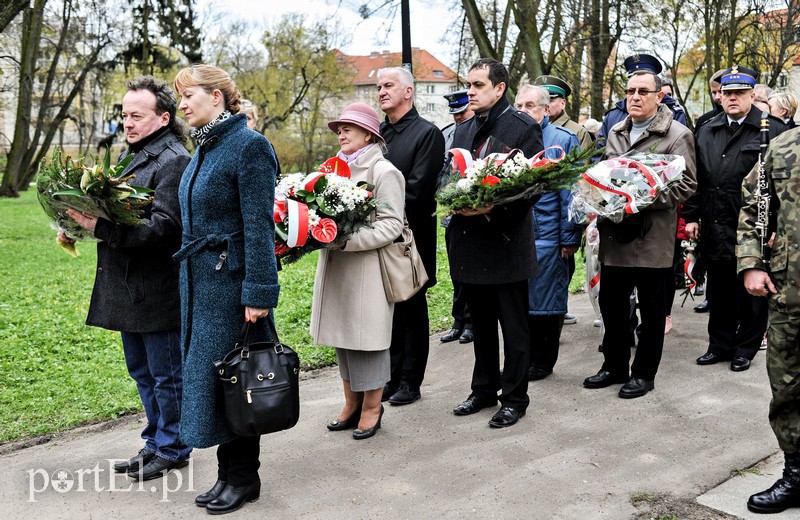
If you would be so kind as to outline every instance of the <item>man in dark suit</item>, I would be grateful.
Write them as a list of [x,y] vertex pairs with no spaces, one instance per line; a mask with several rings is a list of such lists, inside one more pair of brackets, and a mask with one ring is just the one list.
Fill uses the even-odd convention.
[[388,150],[386,158],[402,172],[406,182],[405,212],[429,279],[425,287],[407,301],[395,304],[390,348],[391,360],[391,379],[385,386],[382,400],[394,405],[404,405],[412,403],[421,397],[420,388],[425,373],[429,350],[429,322],[426,289],[436,284],[436,209],[435,194],[444,151],[444,137],[437,127],[420,116],[413,104],[413,76],[405,69],[396,67],[379,70],[377,82],[379,104],[386,117],[380,129]]
[[[524,415],[528,404],[529,333],[527,319],[527,303],[528,279],[536,273],[536,259],[533,239],[531,209],[533,200],[520,200],[513,203],[458,211],[453,217],[450,226],[451,239],[448,250],[451,277],[462,284],[473,319],[475,361],[469,398],[454,409],[455,415],[468,415],[497,404],[499,389],[501,407],[489,422],[490,426],[499,428],[513,425]],[[474,153],[480,149],[485,152],[502,151],[491,149],[490,137],[498,148],[520,149],[528,158],[543,149],[541,128],[530,116],[513,108],[507,98],[508,71],[502,63],[488,58],[475,61],[468,74],[468,96],[476,116],[456,128],[453,147],[466,149]],[[504,352],[504,368],[501,376],[499,368],[499,340],[497,332],[498,320],[503,330]]]
[[181,244],[180,212],[177,194],[179,180],[191,158],[183,145],[187,137],[187,129],[176,116],[176,98],[171,88],[165,83],[150,76],[143,76],[128,83],[122,106],[123,125],[128,147],[125,155],[135,154],[124,173],[136,175],[136,183],[154,190],[154,201],[142,216],[144,225],[119,225],[101,217],[69,210],[69,216],[98,239],[96,277],[86,324],[121,332],[124,354],[129,373],[136,382],[148,422],[141,435],[146,445],[130,460],[115,464],[114,469],[137,480],[160,478],[170,470],[186,466],[191,450],[178,438],[183,382],[180,343],[180,308],[178,264],[171,259]]

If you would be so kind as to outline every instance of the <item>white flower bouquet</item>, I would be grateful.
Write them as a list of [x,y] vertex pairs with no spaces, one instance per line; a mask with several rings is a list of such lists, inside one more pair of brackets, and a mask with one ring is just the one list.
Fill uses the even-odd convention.
[[685,161],[682,156],[658,154],[645,154],[638,152],[636,154],[600,161],[584,173],[574,189],[573,198],[570,208],[570,219],[579,223],[588,223],[588,215],[598,215],[617,223],[621,222],[627,216],[635,214],[651,204],[661,192],[680,179],[685,168]]

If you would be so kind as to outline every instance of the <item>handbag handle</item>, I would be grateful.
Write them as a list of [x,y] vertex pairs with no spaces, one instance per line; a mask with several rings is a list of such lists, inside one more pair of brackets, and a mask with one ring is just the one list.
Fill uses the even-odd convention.
[[[242,358],[245,359],[249,356],[249,348],[250,344],[248,340],[251,322],[246,320],[240,332],[238,343],[242,346]],[[283,348],[280,342],[274,321],[273,313],[270,313],[266,318],[268,322],[269,328],[275,347],[276,353],[283,354]]]

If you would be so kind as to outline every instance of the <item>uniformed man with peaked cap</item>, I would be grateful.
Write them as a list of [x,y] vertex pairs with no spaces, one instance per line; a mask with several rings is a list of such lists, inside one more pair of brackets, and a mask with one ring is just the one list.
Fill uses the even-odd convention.
[[575,133],[579,138],[581,149],[586,149],[592,146],[593,141],[591,136],[583,126],[572,120],[565,112],[566,100],[570,95],[572,90],[569,84],[562,79],[551,75],[543,75],[536,78],[533,83],[536,86],[540,86],[546,89],[550,95],[550,104],[549,108],[550,118],[550,123],[555,125],[564,127]]

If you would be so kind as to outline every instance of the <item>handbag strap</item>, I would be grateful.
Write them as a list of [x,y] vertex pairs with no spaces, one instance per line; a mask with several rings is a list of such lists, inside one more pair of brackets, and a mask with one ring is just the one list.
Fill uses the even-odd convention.
[[[373,174],[374,167],[377,162],[381,160],[389,162],[384,156],[370,165],[367,172],[367,183],[374,186],[374,172]],[[405,209],[405,206],[403,209],[403,220],[405,228],[409,228],[409,225]]]

